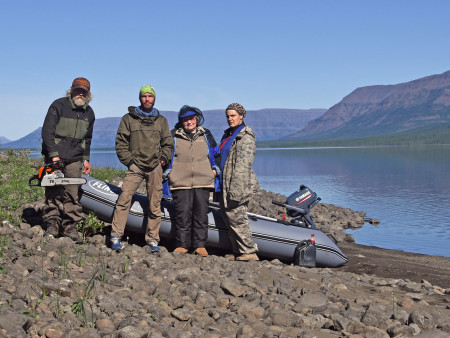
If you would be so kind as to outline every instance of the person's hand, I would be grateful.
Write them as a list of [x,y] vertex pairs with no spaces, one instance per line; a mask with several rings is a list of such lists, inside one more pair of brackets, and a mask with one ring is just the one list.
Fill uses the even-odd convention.
[[62,161],[61,161],[60,157],[53,157],[52,160],[52,169],[55,170],[62,170],[64,166]]
[[221,172],[220,168],[216,165],[214,165],[213,167],[212,165],[212,170],[215,176],[215,177],[220,176]]
[[89,174],[91,170],[91,166],[89,162],[85,160],[83,164],[84,166],[83,174],[87,175]]
[[164,181],[166,181],[169,177],[171,170],[172,169],[167,169],[162,175],[163,182]]

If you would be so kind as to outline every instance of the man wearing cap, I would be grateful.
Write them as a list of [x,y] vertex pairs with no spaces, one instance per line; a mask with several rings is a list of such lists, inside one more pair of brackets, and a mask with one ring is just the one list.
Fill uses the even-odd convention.
[[[82,173],[87,174],[92,170],[89,161],[91,143],[95,119],[94,110],[88,105],[92,98],[90,90],[90,83],[87,79],[80,77],[73,80],[71,88],[67,92],[65,97],[55,100],[49,108],[42,129],[42,152],[46,163],[53,163],[54,167],[60,167],[63,171],[65,177],[81,177]],[[76,229],[76,224],[83,219],[82,208],[78,200],[79,185],[66,185],[68,186],[46,187],[45,192],[46,198],[42,217],[46,227],[45,236],[51,236],[56,237],[60,235],[67,236],[79,244],[82,240]]]
[[129,106],[127,114],[123,116],[119,125],[116,137],[116,152],[119,159],[128,169],[122,185],[122,192],[117,201],[112,223],[111,246],[112,250],[120,250],[124,247],[121,242],[130,208],[133,195],[137,190],[142,181],[145,180],[149,205],[147,228],[145,239],[152,252],[159,252],[159,232],[161,220],[162,176],[162,166],[168,163],[171,158],[173,149],[173,141],[167,119],[161,115],[154,106],[155,100],[155,89],[149,85],[145,85],[140,88],[139,99],[141,104],[139,107]]

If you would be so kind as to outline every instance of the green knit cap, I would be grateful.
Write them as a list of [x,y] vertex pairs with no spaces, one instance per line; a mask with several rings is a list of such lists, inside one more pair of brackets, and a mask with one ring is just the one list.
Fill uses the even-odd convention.
[[156,97],[154,88],[151,86],[147,84],[147,85],[142,86],[140,90],[140,95],[138,96],[140,96],[145,93],[148,93]]

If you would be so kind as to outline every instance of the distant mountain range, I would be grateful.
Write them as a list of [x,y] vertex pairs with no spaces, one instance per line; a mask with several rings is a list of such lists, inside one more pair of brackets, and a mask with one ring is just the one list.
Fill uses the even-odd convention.
[[[393,85],[378,85],[359,88],[355,90],[329,109],[312,109],[308,110],[292,109],[267,109],[248,111],[245,121],[254,129],[258,141],[267,141],[276,140],[282,142],[296,142],[316,140],[337,140],[371,138],[386,135],[401,135],[414,133],[419,139],[424,133],[427,135],[440,134],[433,142],[440,142],[443,134],[448,139],[447,128],[450,128],[450,71],[441,74],[429,76],[409,82]],[[94,129],[93,148],[114,148],[115,135],[121,117],[110,117],[97,120]],[[223,110],[208,110],[203,112],[206,120],[204,126],[211,130],[216,139],[220,140],[223,131],[227,126]],[[3,147],[20,148],[40,148],[40,127],[28,135],[16,141],[6,143],[2,141]],[[177,113],[173,111],[163,111],[162,113],[168,120],[171,128],[175,125],[177,118]]]
[[442,74],[429,76],[409,82],[393,85],[380,85],[363,87],[355,90],[317,119],[311,121],[300,131],[292,134],[285,138],[292,140],[310,140],[362,138],[384,135],[390,135],[421,130],[442,125],[450,122],[450,70]]
[[10,140],[5,137],[1,136],[0,137],[0,144],[4,144],[10,142]]
[[[311,109],[307,110],[295,109],[274,109],[248,110],[245,119],[246,123],[254,130],[258,141],[262,141],[275,140],[287,136],[300,130],[310,121],[319,117],[327,110],[325,109]],[[115,138],[117,130],[121,117],[97,118],[94,127],[94,134],[92,142],[92,148],[111,148],[115,146]],[[228,127],[226,121],[224,110],[205,110],[203,112],[205,119],[204,127],[209,128],[218,142],[223,134],[224,129]],[[33,132],[18,140],[6,143],[2,143],[2,147],[7,148],[23,148],[40,149],[41,145],[41,126]],[[167,118],[171,129],[177,123],[177,112],[171,111],[161,111],[161,114]]]

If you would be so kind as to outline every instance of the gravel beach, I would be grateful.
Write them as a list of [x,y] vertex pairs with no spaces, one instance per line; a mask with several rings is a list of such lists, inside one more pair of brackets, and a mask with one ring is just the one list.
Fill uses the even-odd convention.
[[[190,254],[171,253],[171,243],[165,243],[161,253],[153,254],[138,241],[129,240],[123,252],[113,252],[106,245],[106,235],[97,235],[87,238],[84,244],[75,246],[69,238],[43,238],[40,216],[41,202],[25,206],[24,221],[17,229],[4,220],[0,227],[0,337],[345,337],[450,337],[450,258],[415,254],[358,245],[343,230],[350,227],[357,228],[364,224],[364,213],[320,203],[311,211],[319,230],[334,234],[339,246],[349,259],[347,264],[338,268],[307,268],[265,258],[258,262],[243,262],[229,261],[220,253],[213,252],[205,258]],[[271,204],[272,198],[281,201],[286,197],[261,190],[251,203],[250,211],[277,218],[282,211]]]

